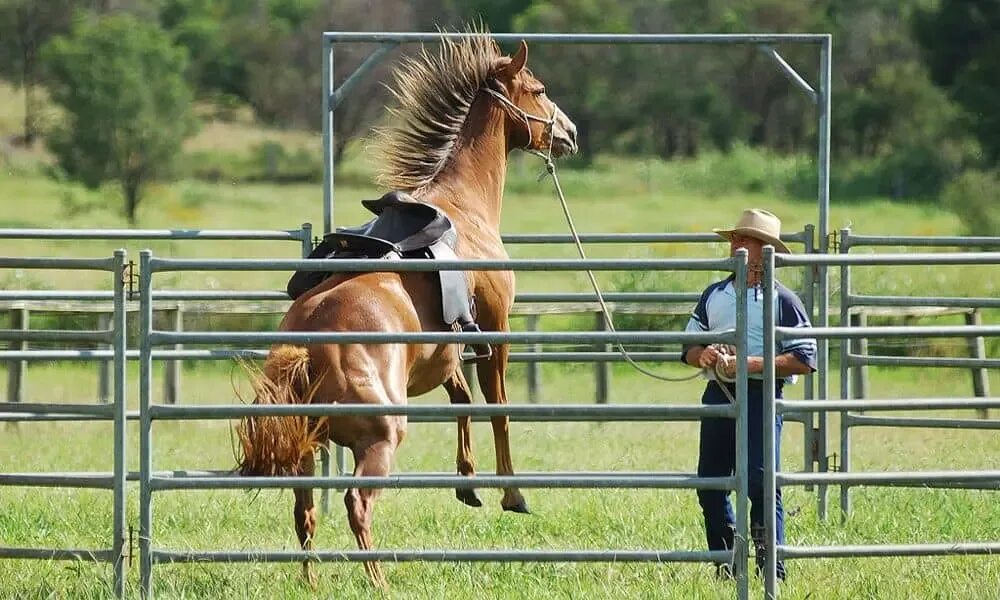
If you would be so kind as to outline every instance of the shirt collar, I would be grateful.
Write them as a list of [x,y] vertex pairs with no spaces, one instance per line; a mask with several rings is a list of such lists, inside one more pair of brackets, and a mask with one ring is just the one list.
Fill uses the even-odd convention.
[[[725,282],[722,288],[722,292],[728,295],[735,297],[735,273],[731,273],[724,281]],[[777,290],[777,280],[775,280],[774,285],[774,289]],[[762,289],[762,286],[757,286],[757,289]]]

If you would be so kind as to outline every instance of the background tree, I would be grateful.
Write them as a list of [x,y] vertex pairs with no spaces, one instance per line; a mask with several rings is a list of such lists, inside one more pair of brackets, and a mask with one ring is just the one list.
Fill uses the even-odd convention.
[[172,45],[168,35],[157,27],[125,14],[79,20],[70,35],[56,38],[43,50],[43,61],[48,73],[52,98],[65,112],[65,120],[50,134],[49,145],[67,175],[94,188],[109,180],[117,180],[124,197],[124,214],[133,225],[143,188],[154,176],[167,172],[185,137],[194,132],[196,124],[190,109],[192,94],[183,77],[186,62],[185,51]]
[[942,0],[935,6],[916,11],[913,21],[914,37],[919,45],[934,82],[943,87],[954,100],[965,109],[970,128],[981,144],[988,161],[994,164],[1000,163],[1000,114],[997,110],[997,98],[1000,93],[1000,3],[995,0]]
[[52,37],[69,30],[74,9],[80,3],[73,0],[0,0],[0,75],[10,79],[24,90],[24,114],[23,137],[25,145],[32,145],[40,130],[38,87],[40,77],[38,65],[39,52],[44,44]]

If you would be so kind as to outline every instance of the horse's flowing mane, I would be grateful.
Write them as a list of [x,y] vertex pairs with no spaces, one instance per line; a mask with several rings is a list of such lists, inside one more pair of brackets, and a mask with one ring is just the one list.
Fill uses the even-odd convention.
[[475,97],[502,55],[498,45],[484,30],[469,29],[471,36],[458,41],[442,39],[437,56],[430,54],[424,47],[417,56],[404,58],[394,71],[394,84],[388,88],[399,105],[388,109],[394,120],[388,127],[376,129],[375,143],[381,161],[377,182],[384,187],[412,192],[432,182],[448,161]]

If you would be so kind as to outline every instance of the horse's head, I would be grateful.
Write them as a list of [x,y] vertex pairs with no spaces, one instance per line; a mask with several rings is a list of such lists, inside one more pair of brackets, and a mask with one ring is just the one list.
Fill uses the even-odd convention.
[[525,66],[527,61],[527,45],[522,39],[518,51],[511,57],[502,57],[497,60],[487,91],[505,106],[510,122],[509,146],[546,153],[551,149],[553,156],[558,157],[572,154],[577,151],[576,126],[558,106],[547,96],[544,84]]

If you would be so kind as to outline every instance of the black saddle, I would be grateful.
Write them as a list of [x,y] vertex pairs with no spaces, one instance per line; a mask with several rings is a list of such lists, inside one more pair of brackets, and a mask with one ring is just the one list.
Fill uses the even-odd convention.
[[361,226],[342,228],[324,237],[324,243],[329,241],[340,258],[350,254],[360,257],[381,258],[393,252],[403,258],[434,258],[425,251],[442,242],[453,251],[457,237],[454,225],[448,217],[434,206],[417,201],[403,192],[393,191],[376,200],[363,200],[362,205],[377,216]]
[[[361,226],[341,228],[324,236],[323,240],[311,253],[308,258],[412,258],[455,259],[456,229],[449,217],[432,205],[420,202],[403,192],[393,191],[375,200],[363,200],[362,205],[377,216]],[[439,271],[442,305],[442,320],[445,325],[453,326],[457,323],[463,331],[480,331],[473,318],[473,300],[470,296],[467,277],[463,271]],[[331,272],[296,271],[288,282],[286,290],[290,298],[295,299],[325,280]]]

